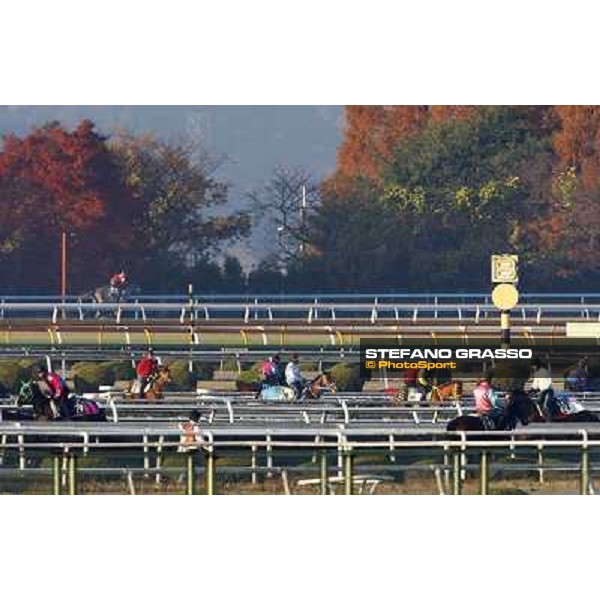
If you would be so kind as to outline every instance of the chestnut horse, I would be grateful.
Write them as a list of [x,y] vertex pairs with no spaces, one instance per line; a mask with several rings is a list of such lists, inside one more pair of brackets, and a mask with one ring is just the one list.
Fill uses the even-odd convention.
[[[453,401],[458,402],[462,401],[463,387],[462,381],[457,380],[434,386],[432,386],[432,391],[428,394],[427,401],[435,404],[439,404],[446,401]],[[397,403],[401,403],[408,400],[408,386],[402,386],[393,397],[393,401]]]
[[337,387],[329,373],[321,373],[316,377],[305,385],[300,398],[302,400],[318,399],[324,391],[337,392]]
[[[164,396],[163,391],[167,384],[171,381],[169,368],[166,366],[161,366],[150,379],[143,394],[142,400],[151,400],[162,399]],[[139,384],[138,380],[134,380],[125,394],[125,398],[132,399],[139,399],[141,391],[139,389]]]

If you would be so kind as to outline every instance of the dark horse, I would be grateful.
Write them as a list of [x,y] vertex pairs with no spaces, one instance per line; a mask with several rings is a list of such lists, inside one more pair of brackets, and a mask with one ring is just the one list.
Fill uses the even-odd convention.
[[36,381],[27,381],[22,384],[17,399],[17,406],[31,405],[32,409],[31,416],[27,418],[27,413],[20,411],[4,416],[8,420],[16,420],[20,418],[24,420],[61,420],[84,421],[107,421],[105,410],[97,402],[72,395],[65,401],[65,409],[62,414],[58,415],[49,398],[44,395]]
[[97,305],[96,317],[99,318],[106,312],[101,309],[102,305],[107,304],[119,304],[123,302],[127,302],[130,296],[140,292],[137,286],[126,285],[124,288],[118,290],[109,285],[105,285],[96,288],[81,295],[82,299],[89,299]]
[[[530,403],[534,406],[530,408],[530,422],[552,422],[567,423],[596,422],[600,421],[599,417],[590,411],[581,407],[579,410],[568,410],[572,406],[571,402],[574,398],[570,398],[568,394],[559,394],[551,399],[550,404],[550,414],[546,414],[539,408],[539,404],[532,399]],[[561,410],[562,406],[566,406],[565,410]]]
[[498,419],[492,419],[488,417],[476,415],[461,415],[449,421],[446,430],[450,432],[463,431],[487,431],[492,430],[509,431],[514,429],[520,421],[522,425],[528,425],[533,419],[538,406],[533,401],[523,390],[514,390],[508,394],[507,401],[507,407],[504,416]]
[[522,390],[514,390],[507,395],[507,409],[504,416],[498,420],[494,421],[488,418],[477,415],[463,415],[450,420],[447,426],[447,431],[462,431],[513,430],[519,421],[525,426],[532,422],[559,422],[563,423],[584,422],[600,422],[598,416],[588,410],[583,410],[571,413],[564,413],[556,412],[549,416],[544,414],[535,400],[529,394]]

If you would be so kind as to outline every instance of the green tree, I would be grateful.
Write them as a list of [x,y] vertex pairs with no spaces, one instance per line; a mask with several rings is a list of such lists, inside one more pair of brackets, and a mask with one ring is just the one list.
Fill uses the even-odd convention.
[[168,142],[160,141],[150,136],[136,137],[123,134],[111,141],[111,149],[123,170],[126,183],[139,204],[140,209],[131,226],[140,251],[131,257],[140,276],[140,283],[147,287],[167,288],[176,271],[186,271],[190,266],[213,259],[223,243],[229,243],[248,235],[250,222],[247,214],[240,211],[226,211],[227,197],[227,186],[213,178],[215,164],[196,145],[188,141]]
[[551,187],[553,153],[551,138],[552,127],[546,123],[545,109],[538,107],[490,107],[476,111],[469,118],[430,123],[417,135],[402,138],[395,148],[392,159],[376,186],[368,180],[355,180],[350,191],[324,198],[319,216],[313,223],[311,241],[317,256],[309,261],[319,280],[335,281],[338,287],[414,289],[482,288],[489,284],[489,255],[494,252],[517,251],[527,261],[535,262],[535,248],[529,224],[549,210],[548,197]]

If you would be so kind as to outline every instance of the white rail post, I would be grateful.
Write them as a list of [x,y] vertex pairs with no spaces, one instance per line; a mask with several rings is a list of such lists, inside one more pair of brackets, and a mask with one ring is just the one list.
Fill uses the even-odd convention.
[[590,478],[589,467],[589,460],[588,437],[587,431],[582,429],[579,434],[582,436],[581,461],[581,481],[580,493],[583,495],[588,495],[589,493]]
[[161,477],[162,459],[164,439],[164,435],[159,435],[158,445],[156,449],[156,460],[155,464],[156,468],[156,476],[155,480],[156,484],[160,484],[162,478]]
[[253,485],[257,485],[257,445],[253,444],[251,447],[251,454],[252,452],[251,461],[251,481]]
[[267,477],[272,477],[273,461],[272,451],[272,447],[271,443],[272,439],[270,434],[266,434],[266,439],[267,443],[266,447],[267,463]]

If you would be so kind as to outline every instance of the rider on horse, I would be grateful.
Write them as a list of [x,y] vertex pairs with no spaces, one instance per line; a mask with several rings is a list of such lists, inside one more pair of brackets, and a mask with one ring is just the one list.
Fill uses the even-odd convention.
[[137,379],[139,384],[140,396],[139,394],[140,400],[144,398],[145,390],[149,380],[157,373],[159,365],[158,366],[158,361],[154,356],[153,349],[149,349],[137,365],[136,370]]
[[499,428],[499,424],[501,420],[505,415],[506,411],[506,406],[503,399],[491,385],[491,376],[489,375],[479,381],[473,392],[475,399],[475,408],[478,415],[484,420],[490,419],[494,429]]
[[46,367],[38,367],[35,372],[35,376],[38,381],[44,385],[40,388],[43,394],[47,396],[50,401],[50,405],[56,419],[58,416],[69,417],[68,400],[69,390],[63,378],[58,374],[48,370]]
[[565,389],[569,391],[587,391],[589,387],[588,358],[583,358],[578,361],[577,366],[569,370],[566,376],[565,385]]
[[305,382],[302,376],[299,363],[299,357],[297,353],[294,353],[290,361],[286,366],[285,373],[286,384],[294,390],[297,399],[301,397]]
[[421,401],[426,401],[434,386],[431,380],[431,375],[427,369],[423,368],[418,371],[416,379],[416,382],[419,390],[422,394]]
[[262,364],[261,370],[263,378],[263,387],[276,386],[281,385],[283,379],[281,371],[281,361],[279,355],[275,354]]
[[552,405],[554,398],[554,393],[552,385],[552,379],[549,371],[542,363],[539,359],[534,359],[531,364],[532,368],[532,380],[531,387],[532,391],[539,393],[538,405],[539,405],[544,415],[548,417],[551,415]]
[[110,279],[109,283],[110,289],[110,295],[120,300],[125,289],[128,283],[126,271],[122,269],[118,272],[113,274]]

